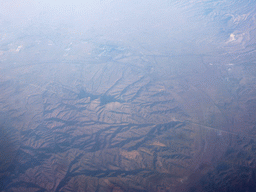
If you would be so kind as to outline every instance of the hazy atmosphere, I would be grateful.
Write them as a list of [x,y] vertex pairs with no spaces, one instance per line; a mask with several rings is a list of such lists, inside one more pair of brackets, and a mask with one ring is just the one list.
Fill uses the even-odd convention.
[[7,192],[77,192],[84,191],[111,192],[143,192],[195,192],[236,191],[251,192],[256,191],[256,25],[256,2],[252,0],[126,0],[90,0],[86,1],[70,0],[0,0],[0,191]]

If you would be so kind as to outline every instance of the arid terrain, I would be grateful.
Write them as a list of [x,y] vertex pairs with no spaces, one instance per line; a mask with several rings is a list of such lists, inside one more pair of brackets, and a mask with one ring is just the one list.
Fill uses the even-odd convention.
[[[158,16],[152,28],[147,22],[143,22],[145,29],[140,31],[138,25],[126,36],[124,32],[127,28],[117,24],[104,33],[99,29],[83,31],[69,24],[44,24],[34,21],[22,27],[4,17],[0,17],[0,151],[0,191],[8,192],[77,191],[189,191],[256,191],[256,185],[256,52],[256,14],[254,1],[230,1],[175,2],[170,5],[181,9],[181,13],[193,15],[183,20],[199,26],[190,27],[188,32],[178,28],[176,23],[171,38],[166,31],[165,23],[157,25]],[[163,15],[169,13],[164,8]],[[118,32],[115,27],[123,27]],[[110,33],[115,29],[116,35]],[[159,29],[161,37],[156,34]],[[184,37],[179,36],[180,32]]]

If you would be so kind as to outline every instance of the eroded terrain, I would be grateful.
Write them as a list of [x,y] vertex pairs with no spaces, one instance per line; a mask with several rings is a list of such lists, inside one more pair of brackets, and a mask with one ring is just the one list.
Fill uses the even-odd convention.
[[[220,9],[221,3],[212,9],[206,8],[214,5],[211,1],[206,4],[187,3],[183,11],[195,12],[200,8],[206,12],[199,21],[216,17],[222,34],[211,34],[213,39],[218,39],[209,50],[191,52],[191,47],[180,53],[179,46],[188,45],[187,42],[178,44],[173,53],[165,44],[162,48],[152,46],[155,42],[148,42],[146,48],[143,42],[122,43],[97,37],[88,39],[85,34],[70,34],[70,30],[58,29],[44,29],[40,32],[33,32],[38,26],[30,26],[22,31],[10,33],[11,27],[2,30],[1,35],[0,64],[1,154],[0,175],[2,191],[194,191],[232,191],[236,189],[242,191],[252,191],[256,188],[255,181],[256,92],[255,83],[255,11],[252,2],[245,3],[239,0],[238,6],[230,1],[226,8]],[[195,44],[205,46],[210,40],[199,39]],[[182,6],[176,2],[175,6]]]

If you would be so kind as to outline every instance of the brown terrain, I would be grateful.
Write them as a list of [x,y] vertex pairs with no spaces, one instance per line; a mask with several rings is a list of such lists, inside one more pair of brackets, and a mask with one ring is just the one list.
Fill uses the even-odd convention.
[[[233,33],[222,42],[217,42],[211,52],[198,53],[170,54],[155,50],[143,49],[143,45],[126,46],[104,40],[84,39],[79,35],[71,34],[64,30],[57,33],[45,32],[39,35],[32,35],[27,32],[12,33],[7,30],[1,34],[0,65],[0,107],[1,111],[0,126],[0,191],[13,192],[25,191],[29,192],[56,191],[111,191],[115,192],[134,191],[256,191],[256,78],[255,53],[256,33],[255,12],[251,7],[247,9],[241,9],[240,16],[244,12],[248,13],[247,18],[238,24],[234,18],[223,24],[223,30],[234,29]],[[220,17],[220,22],[226,22],[226,18]]]

